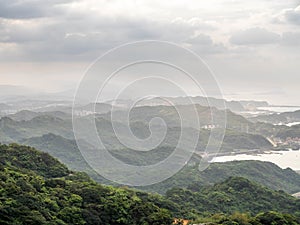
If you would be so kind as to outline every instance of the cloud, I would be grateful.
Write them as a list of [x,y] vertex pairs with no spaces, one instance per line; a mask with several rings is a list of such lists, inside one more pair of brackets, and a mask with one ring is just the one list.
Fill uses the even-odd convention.
[[4,0],[0,0],[0,18],[15,19],[28,19],[46,17],[52,16],[56,16],[63,13],[64,11],[62,6],[65,4],[68,4],[72,2],[72,0],[45,0],[41,1],[35,0],[12,0],[8,1]]
[[212,45],[213,43],[213,42],[210,36],[209,36],[205,34],[199,34],[195,36],[188,39],[186,42],[190,44],[197,45]]
[[269,31],[263,28],[255,27],[256,28],[252,28],[234,33],[231,37],[230,39],[230,43],[237,45],[258,45],[271,44],[279,42],[281,38],[279,34],[272,32]]
[[185,46],[191,49],[194,49],[195,52],[201,55],[223,53],[229,50],[223,45],[225,44],[221,43],[215,43],[209,35],[205,34],[198,34],[188,39],[184,42],[184,46]]
[[[280,36],[263,28],[253,28],[232,34],[232,30],[240,27],[239,21],[244,18],[242,10],[233,9],[235,13],[227,12],[230,7],[224,11],[224,16],[216,17],[211,14],[200,14],[203,5],[211,10],[216,10],[211,3],[207,4],[192,2],[191,5],[200,5],[191,11],[184,10],[184,1],[179,1],[177,7],[169,3],[148,3],[143,1],[139,3],[132,1],[125,2],[98,0],[75,1],[71,0],[28,0],[24,1],[18,0],[5,1],[0,0],[0,25],[0,59],[5,60],[73,60],[92,60],[109,49],[128,42],[153,39],[173,42],[182,45],[202,54],[216,54],[228,52],[228,47],[226,42],[231,35],[230,42],[247,49],[247,45],[259,45],[280,42]],[[226,6],[225,2],[232,2],[226,0],[219,10]],[[176,12],[169,10],[171,5]],[[254,4],[246,3],[250,6],[257,6]],[[245,3],[237,1],[240,5]],[[232,47],[231,51],[235,51]]]
[[[298,74],[300,37],[299,22],[299,8],[294,0],[257,0],[251,1],[233,0],[191,1],[178,0],[174,1],[144,0],[137,1],[133,0],[124,1],[108,0],[0,0],[0,46],[1,82],[25,84],[40,86],[44,88],[56,88],[64,78],[67,84],[71,82],[77,82],[74,76],[79,77],[87,64],[103,53],[112,48],[124,43],[150,39],[174,42],[190,49],[202,56],[214,70],[224,84],[232,88],[230,92],[251,88],[261,83],[261,90],[274,89],[274,86],[284,86],[288,91],[291,86],[295,93],[292,97],[299,96],[298,89],[299,78]],[[28,64],[28,68],[20,67],[20,63]],[[182,56],[172,55],[176,59],[180,60]],[[274,17],[278,18],[278,22],[271,22]],[[37,65],[44,65],[43,70]],[[18,77],[12,78],[16,73]],[[77,67],[82,64],[82,68]]]
[[[187,40],[193,42],[194,47],[202,46],[202,51],[212,53],[220,50],[220,46],[216,47],[208,35],[198,34],[202,30],[213,30],[214,28],[200,19],[194,17],[189,19],[177,18],[170,20],[158,20],[154,18],[139,18],[123,15],[118,15],[114,16],[100,13],[93,13],[83,12],[77,9],[72,11],[71,7],[59,17],[47,18],[43,18],[40,10],[40,14],[41,18],[29,19],[4,19],[0,20],[0,43],[10,45],[14,44],[14,50],[11,54],[11,58],[14,58],[13,53],[20,52],[15,55],[15,59],[20,60],[25,58],[28,60],[64,60],[80,59],[91,60],[106,51],[121,44],[134,41],[154,39],[174,42],[178,44],[184,44]],[[9,58],[10,54],[6,54],[5,59]],[[3,59],[0,55],[0,59]]]
[[300,32],[284,32],[282,35],[282,44],[288,46],[299,46],[300,44]]
[[287,21],[294,24],[300,25],[300,5],[295,8],[293,9],[288,9],[284,11],[284,17],[286,20]]
[[10,20],[2,20],[2,22],[0,26],[0,42],[5,43],[18,43],[35,42],[44,40],[48,38],[49,36],[49,31],[45,30],[45,28],[49,26],[48,25],[46,21],[32,20],[12,20],[8,19]]

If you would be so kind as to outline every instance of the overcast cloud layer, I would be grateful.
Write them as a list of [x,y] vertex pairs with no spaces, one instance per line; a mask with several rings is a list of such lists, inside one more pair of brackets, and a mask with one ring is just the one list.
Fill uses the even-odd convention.
[[99,56],[111,48],[127,42],[143,40],[161,40],[173,42],[188,48],[202,56],[214,71],[226,97],[231,98],[253,98],[272,101],[271,103],[300,105],[299,94],[300,75],[300,1],[263,0],[245,1],[240,0],[184,1],[177,0],[173,1],[143,0],[136,1],[94,0],[70,1],[66,0],[0,0],[0,84],[8,84],[21,85],[52,91],[57,91],[67,88],[73,88],[79,81],[88,65]]

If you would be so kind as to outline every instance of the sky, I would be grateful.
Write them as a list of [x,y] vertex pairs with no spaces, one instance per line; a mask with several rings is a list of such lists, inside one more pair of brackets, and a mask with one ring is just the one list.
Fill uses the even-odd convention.
[[191,0],[187,1],[179,0],[168,1],[148,0],[118,0],[9,0],[0,0],[0,85],[17,85],[49,92],[56,92],[73,89],[77,86],[91,63],[100,56],[114,47],[130,42],[146,40],[157,40],[171,42],[195,52],[206,62],[214,73],[224,95],[228,99],[250,99],[267,100],[273,104],[290,105],[300,105],[299,91],[300,77],[300,1],[290,0],[255,0],[251,1],[235,0],[213,0],[209,1]]

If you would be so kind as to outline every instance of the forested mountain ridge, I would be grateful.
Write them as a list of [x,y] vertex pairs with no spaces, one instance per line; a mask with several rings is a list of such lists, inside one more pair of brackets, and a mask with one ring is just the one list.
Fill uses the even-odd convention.
[[193,211],[197,214],[208,212],[209,213],[224,213],[231,214],[235,212],[249,212],[252,214],[257,214],[257,213],[271,210],[286,213],[300,214],[300,200],[293,197],[281,191],[274,191],[258,184],[250,181],[248,179],[239,177],[231,177],[223,182],[210,186],[200,188],[196,187],[191,187],[187,189],[175,188],[169,190],[166,194],[166,198],[174,202],[181,202],[182,210],[186,212],[188,217],[193,216],[188,214]]
[[[253,215],[258,212],[266,212],[270,210],[276,210],[283,213],[291,213],[295,215],[283,216],[290,221],[297,221],[297,216],[300,211],[300,201],[281,191],[274,191],[252,182],[244,178],[233,177],[212,186],[203,187],[198,190],[192,188],[186,189],[174,188],[168,191],[166,196],[151,194],[126,188],[119,188],[100,185],[90,179],[86,174],[72,171],[48,154],[36,150],[31,147],[13,144],[9,145],[0,145],[0,188],[1,192],[0,203],[0,224],[54,224],[97,224],[136,225],[140,224],[147,225],[172,225],[174,218],[185,218],[193,221],[216,212],[229,214],[235,211],[248,212]],[[267,217],[272,220],[271,215],[263,213]],[[237,220],[230,216],[226,220]],[[254,217],[255,225],[259,218]],[[276,212],[276,216],[283,215]],[[293,225],[298,223],[290,223]]]
[[[13,120],[14,116],[8,117],[2,117],[0,120],[0,141],[6,143],[17,142],[22,144],[22,140],[42,136],[51,133],[70,139],[74,139],[71,119],[66,119],[63,113],[56,112],[52,112],[49,114],[39,114],[35,117],[25,116],[23,120],[17,114],[17,121]],[[200,151],[204,149],[207,143],[210,134],[210,130],[201,128],[185,127],[180,127],[180,125],[177,117],[170,116],[169,112],[166,114],[156,114],[156,110],[145,109],[149,113],[142,111],[137,113],[137,118],[131,121],[130,127],[135,135],[140,135],[139,138],[144,138],[150,135],[147,118],[152,118],[155,116],[160,116],[168,122],[168,131],[165,140],[160,144],[163,145],[176,146],[181,131],[193,134],[200,132],[200,137],[198,141],[197,147]],[[248,133],[244,131],[233,130],[227,129],[224,141],[222,147],[222,151],[233,151],[237,149],[246,149],[271,148],[272,146],[268,140],[260,134]],[[96,124],[97,128],[100,133],[106,147],[110,149],[120,149],[125,148],[119,142],[117,138],[111,122],[109,119],[101,116],[96,116]],[[86,128],[85,123],[93,118],[86,117],[81,119],[82,125],[82,136],[88,136],[89,132]],[[117,127],[125,131],[120,134],[126,139],[130,138],[126,131],[126,125],[119,121],[115,121]],[[237,118],[232,121],[232,126],[240,129],[240,116],[234,116]],[[209,111],[205,110],[205,115],[203,118],[203,124],[209,124],[209,118],[205,118],[209,115]],[[189,149],[190,145],[189,140],[183,140],[185,146]],[[141,117],[142,115],[148,117],[146,118]],[[168,112],[170,108],[166,108]],[[219,132],[223,132],[221,128]]]
[[251,121],[256,122],[263,122],[267,123],[276,124],[283,123],[283,124],[287,123],[298,122],[300,121],[300,110],[295,110],[297,111],[289,112],[277,113],[273,113],[269,115],[261,115],[250,118]]
[[[163,224],[168,225],[172,224],[173,218],[168,210],[159,207],[151,200],[151,196],[145,193],[140,198],[135,191],[122,188],[116,188],[103,186],[94,182],[86,174],[69,171],[65,166],[46,153],[39,152],[34,149],[29,147],[13,144],[11,145],[0,145],[0,188],[1,192],[0,205],[0,224],[35,224],[40,225],[47,224],[118,224],[122,225],[143,224],[154,224],[158,225]],[[156,199],[155,195],[152,198]]]
[[[200,185],[204,185],[213,184],[217,182],[221,182],[232,176],[240,176],[255,181],[275,190],[283,190],[289,193],[293,193],[300,192],[300,175],[290,169],[282,169],[273,163],[256,161],[238,161],[219,163],[212,163],[209,168],[201,172],[198,169],[197,163],[201,160],[198,156],[194,156],[189,164],[183,168],[180,172],[171,178],[161,183],[152,186],[146,187],[146,190],[162,193],[175,186],[178,187],[186,187],[197,182]],[[45,152],[47,152],[60,160],[70,168],[74,170],[87,172],[92,177],[100,182],[107,182],[93,171],[83,158],[76,144],[75,140],[70,140],[54,134],[48,134],[43,136],[28,139],[24,139],[21,143],[27,145],[32,146]],[[143,164],[143,162],[152,162],[149,157],[153,157],[153,155],[149,155],[143,152],[139,155],[137,152],[133,152],[127,149],[123,149],[117,150],[111,149],[110,152],[113,156],[118,158],[123,161],[130,164],[134,163],[138,165]],[[165,158],[172,152],[173,148],[157,148],[158,158]],[[152,161],[155,162],[155,156]]]

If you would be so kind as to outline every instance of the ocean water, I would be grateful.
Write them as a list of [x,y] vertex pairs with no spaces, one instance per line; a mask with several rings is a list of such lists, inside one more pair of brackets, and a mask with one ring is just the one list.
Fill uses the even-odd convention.
[[277,106],[279,107],[275,106],[277,107],[271,106],[269,107],[258,107],[259,110],[261,110],[275,112],[281,113],[286,112],[291,112],[295,111],[300,110],[300,107],[282,106],[284,107]]
[[289,151],[272,151],[266,152],[262,154],[257,154],[253,155],[243,154],[234,155],[222,156],[216,157],[211,160],[211,162],[223,162],[239,160],[253,160],[268,161],[278,165],[280,167],[284,169],[289,167],[290,168],[297,171],[300,171],[300,150],[296,151],[291,150]]
[[285,124],[285,125],[290,127],[295,125],[299,125],[300,123],[300,122],[291,122],[293,123],[289,123]]

